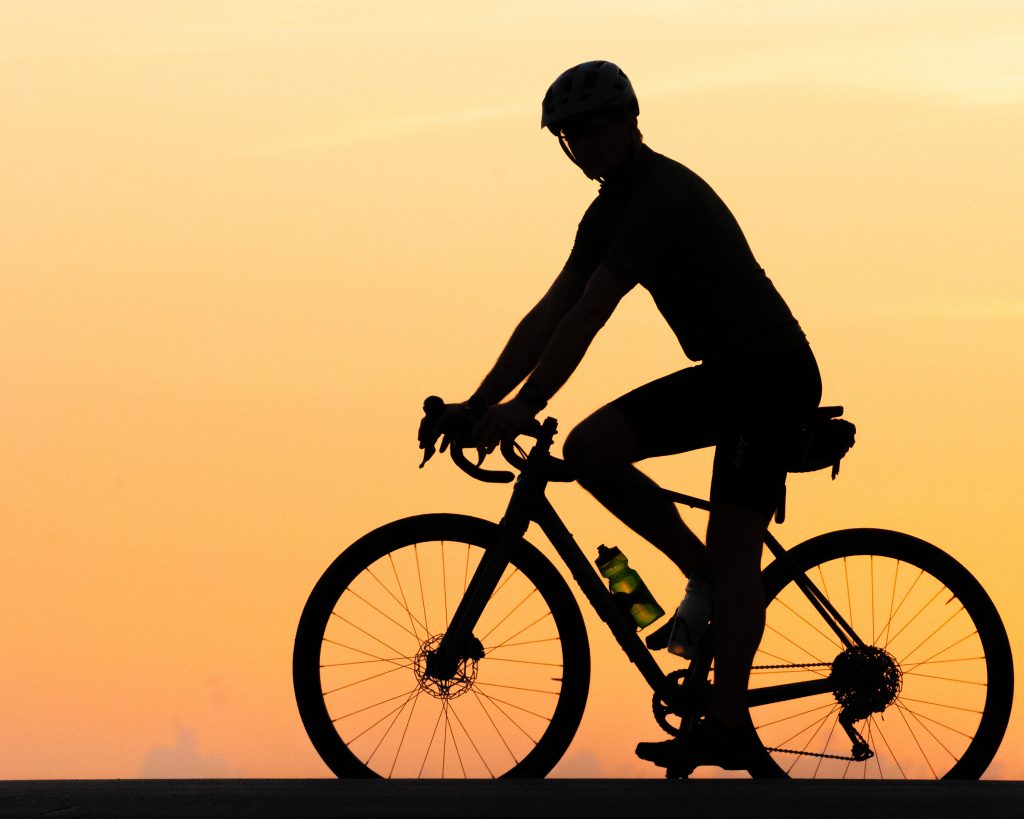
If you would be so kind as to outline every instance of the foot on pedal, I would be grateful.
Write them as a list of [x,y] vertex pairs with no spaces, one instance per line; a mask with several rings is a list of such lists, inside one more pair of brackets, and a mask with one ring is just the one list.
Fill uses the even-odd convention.
[[665,768],[667,778],[685,778],[698,766],[716,766],[726,770],[746,770],[762,761],[767,754],[751,725],[729,726],[712,717],[706,717],[700,721],[686,737],[659,742],[645,742],[637,744],[636,755],[640,758]]

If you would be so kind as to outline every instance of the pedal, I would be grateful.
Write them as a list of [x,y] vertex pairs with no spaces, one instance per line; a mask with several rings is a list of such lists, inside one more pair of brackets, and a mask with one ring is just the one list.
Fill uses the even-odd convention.
[[665,779],[687,779],[696,767],[684,752],[678,740],[667,740],[660,742],[640,742],[636,747],[635,753],[639,758],[666,769]]

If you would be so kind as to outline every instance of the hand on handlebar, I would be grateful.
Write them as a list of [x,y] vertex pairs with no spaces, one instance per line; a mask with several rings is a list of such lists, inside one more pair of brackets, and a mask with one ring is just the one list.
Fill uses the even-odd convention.
[[420,468],[435,454],[437,439],[441,438],[440,452],[444,453],[454,441],[469,443],[472,431],[479,418],[465,403],[447,404],[438,396],[431,396],[423,402],[424,415],[420,423],[418,431],[419,448],[425,451]]
[[536,406],[517,397],[508,402],[490,407],[473,427],[469,440],[483,452],[489,454],[503,440],[512,440],[533,422],[537,411]]

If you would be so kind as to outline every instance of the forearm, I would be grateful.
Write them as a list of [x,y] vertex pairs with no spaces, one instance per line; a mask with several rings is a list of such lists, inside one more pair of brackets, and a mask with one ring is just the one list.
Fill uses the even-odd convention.
[[560,323],[519,395],[531,402],[543,405],[562,387],[581,362],[596,334],[604,324],[604,320],[594,315],[571,311]]
[[525,316],[516,328],[493,367],[481,383],[476,394],[489,404],[496,404],[503,399],[533,371],[541,357],[551,337],[552,331],[542,311],[534,310]]

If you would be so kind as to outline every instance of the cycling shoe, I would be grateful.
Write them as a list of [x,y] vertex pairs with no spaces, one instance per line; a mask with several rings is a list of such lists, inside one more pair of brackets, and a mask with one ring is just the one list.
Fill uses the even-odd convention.
[[638,757],[666,769],[668,777],[688,776],[693,769],[700,766],[715,766],[727,770],[746,770],[762,761],[767,754],[751,724],[728,726],[712,717],[706,717],[697,724],[686,737],[659,742],[643,742],[638,744],[635,752]]

